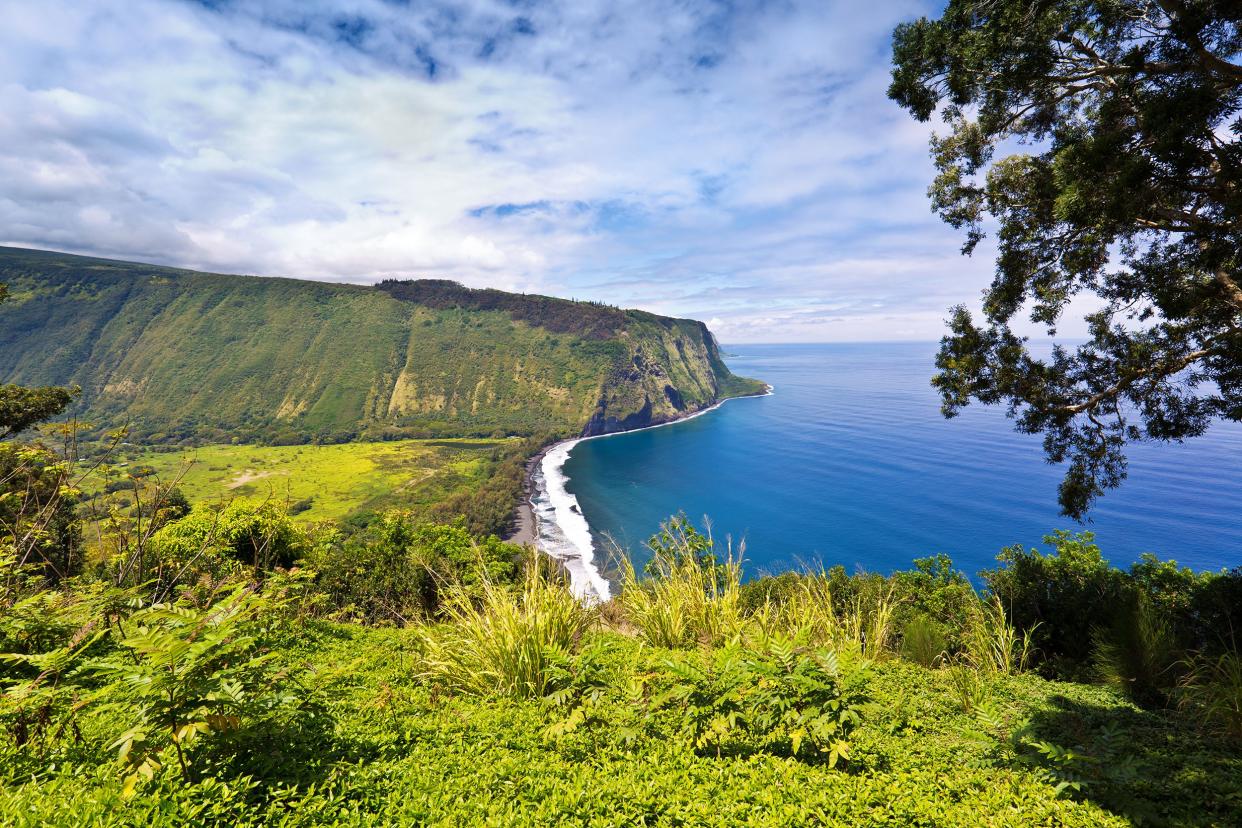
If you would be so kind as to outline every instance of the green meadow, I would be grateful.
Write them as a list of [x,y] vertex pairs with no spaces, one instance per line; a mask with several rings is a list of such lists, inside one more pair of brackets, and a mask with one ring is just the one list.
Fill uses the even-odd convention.
[[93,493],[102,491],[111,481],[124,481],[135,471],[181,489],[192,503],[224,502],[237,498],[272,499],[289,505],[299,521],[338,520],[355,513],[391,507],[430,506],[459,493],[474,490],[486,479],[490,460],[498,449],[513,448],[518,440],[441,439],[435,440],[406,439],[388,442],[359,442],[334,445],[261,446],[251,445],[210,445],[173,452],[140,447],[94,475],[86,488]]

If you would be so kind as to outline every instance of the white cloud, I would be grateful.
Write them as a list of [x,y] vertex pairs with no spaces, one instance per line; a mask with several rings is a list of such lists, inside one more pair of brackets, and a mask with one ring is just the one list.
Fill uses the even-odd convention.
[[934,338],[947,305],[977,296],[990,270],[986,258],[960,259],[956,235],[927,211],[927,131],[886,100],[888,37],[894,24],[926,10],[914,0],[862,7],[845,1],[725,6],[709,2],[583,2],[517,7],[487,0],[405,6],[368,0],[206,6],[170,0],[46,0],[37,4],[0,1],[0,241],[218,270],[366,282],[388,275],[451,277],[475,284],[587,297],[711,320],[722,340]]

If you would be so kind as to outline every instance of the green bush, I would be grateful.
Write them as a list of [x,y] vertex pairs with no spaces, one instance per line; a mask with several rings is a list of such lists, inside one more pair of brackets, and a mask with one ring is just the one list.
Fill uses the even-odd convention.
[[308,549],[306,533],[292,521],[283,505],[273,501],[256,502],[238,499],[223,505],[199,505],[183,518],[165,526],[152,536],[142,558],[128,572],[124,580],[138,585],[155,578],[157,600],[166,600],[177,587],[195,583],[205,577],[213,585],[248,574],[260,576],[279,567],[288,568]]
[[1090,678],[1092,671],[1092,643],[1090,631],[1098,626],[1112,624],[1114,610],[1123,604],[1127,591],[1126,574],[1110,566],[1094,543],[1092,533],[1073,534],[1059,531],[1043,539],[1054,548],[1050,555],[1016,546],[1005,548],[998,557],[1001,567],[981,573],[989,588],[1000,600],[1017,632],[1030,634],[1033,654],[1046,674],[1066,678]]
[[941,554],[930,557],[914,559],[912,569],[895,572],[889,579],[892,600],[895,606],[894,618],[898,628],[904,628],[913,618],[924,617],[935,623],[946,638],[944,648],[947,652],[960,650],[963,645],[962,632],[967,628],[971,612],[977,601],[976,591],[966,575],[955,569],[949,556]]
[[192,748],[199,740],[225,736],[293,707],[297,700],[287,676],[278,676],[273,666],[274,652],[261,653],[258,633],[263,616],[275,609],[270,600],[245,589],[236,591],[203,610],[163,603],[138,611],[120,624],[116,650],[107,657],[97,659],[84,666],[80,673],[105,685],[95,695],[107,709],[115,712],[124,729],[111,743],[127,775],[123,794],[128,796],[142,779],[150,780],[173,754],[183,780],[191,781]]
[[477,539],[468,532],[462,519],[450,525],[417,522],[409,512],[387,511],[362,531],[347,540],[330,531],[315,543],[308,559],[317,574],[317,585],[338,617],[370,623],[411,623],[440,613],[442,592],[460,589],[477,591],[484,584],[513,584],[518,577],[521,549],[491,536]]

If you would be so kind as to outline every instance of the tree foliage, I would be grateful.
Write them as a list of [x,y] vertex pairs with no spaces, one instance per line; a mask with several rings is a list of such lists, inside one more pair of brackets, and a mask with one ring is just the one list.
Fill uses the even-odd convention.
[[[0,443],[0,568],[4,575],[3,594],[13,588],[13,580],[17,573],[36,573],[48,582],[56,582],[77,573],[82,563],[82,536],[80,523],[75,513],[77,502],[71,483],[72,470],[68,461],[42,446],[28,446]],[[9,560],[12,566],[1,566]]]
[[[1095,498],[1125,478],[1125,444],[1142,440],[1177,440],[1202,434],[1214,419],[1242,420],[1242,124],[1242,6],[1222,0],[952,0],[940,18],[899,25],[894,35],[891,97],[924,122],[939,110],[949,130],[931,143],[938,174],[929,191],[934,208],[947,223],[966,231],[965,253],[970,253],[993,225],[998,249],[995,277],[986,293],[980,325],[964,307],[954,308],[937,362],[936,385],[948,417],[973,400],[1007,405],[1020,431],[1043,435],[1048,460],[1069,463],[1059,496],[1064,513],[1081,519]],[[1049,357],[1036,357],[1010,325],[1023,310],[1052,334],[1069,301],[1079,294],[1095,294],[1102,307],[1087,317],[1090,340],[1077,348],[1057,346]],[[1002,156],[1019,143],[1025,150]]]
[[48,420],[64,411],[72,401],[76,393],[76,389],[48,386],[31,388],[12,384],[0,385],[0,440],[15,435],[38,423]]
[[317,588],[326,596],[339,617],[371,623],[405,624],[440,613],[443,593],[460,587],[472,595],[488,584],[513,584],[519,575],[521,548],[501,541],[495,536],[472,536],[463,518],[451,524],[419,523],[411,513],[392,509],[352,538],[325,537],[308,556],[317,574]]

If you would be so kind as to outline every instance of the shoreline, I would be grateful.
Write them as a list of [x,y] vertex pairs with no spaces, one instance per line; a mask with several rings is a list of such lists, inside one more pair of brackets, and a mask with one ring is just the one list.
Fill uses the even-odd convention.
[[[536,498],[542,496],[551,501],[555,495],[548,492],[546,481],[549,475],[566,480],[558,473],[575,446],[584,441],[674,425],[712,412],[731,400],[771,396],[775,388],[766,383],[764,392],[727,397],[694,412],[662,422],[625,430],[571,438],[553,443],[545,447],[527,461],[521,499],[515,509],[514,526],[505,541],[535,548],[559,564],[569,577],[571,590],[585,600],[596,602],[610,599],[609,582],[603,577],[594,561],[594,544],[590,536],[590,528],[573,495],[560,486],[558,503],[544,503],[544,509],[557,515],[545,521],[563,538],[562,548],[555,548],[545,532],[541,532]],[[549,454],[558,449],[562,449],[554,466],[544,467]],[[566,536],[576,530],[581,542],[569,541]],[[567,528],[569,520],[581,525]],[[540,488],[537,478],[545,484]]]
[[533,507],[530,502],[532,495],[534,471],[549,449],[558,443],[554,443],[541,449],[526,461],[521,495],[515,509],[513,526],[503,539],[506,542],[524,546],[530,545],[535,546],[538,541],[536,522]]

